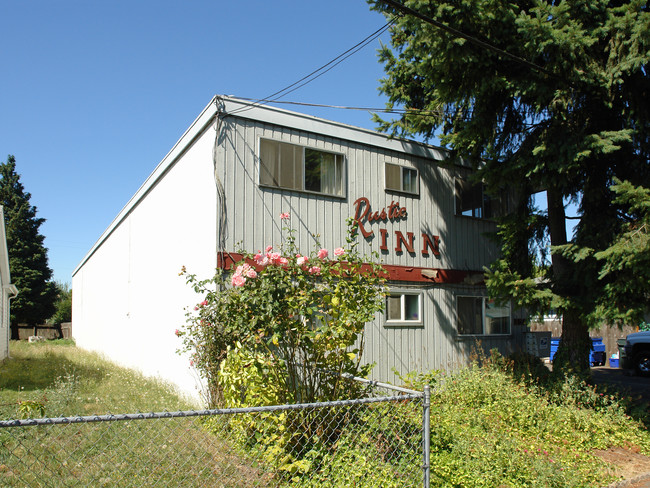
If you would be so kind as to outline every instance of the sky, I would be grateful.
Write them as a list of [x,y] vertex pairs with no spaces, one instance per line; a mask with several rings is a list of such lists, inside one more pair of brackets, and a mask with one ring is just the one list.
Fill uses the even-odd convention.
[[[0,159],[15,155],[17,172],[39,216],[47,220],[41,227],[55,281],[70,283],[74,269],[136,191],[208,103],[216,94],[261,99],[290,85],[344,53],[387,23],[384,17],[361,0],[247,0],[225,1],[113,0],[109,1],[67,0],[0,0],[2,27],[0,93]],[[383,108],[386,100],[377,90],[384,71],[376,55],[381,42],[377,39],[317,79],[283,98],[288,101],[343,106]],[[280,105],[287,109],[374,130],[375,126],[368,112]],[[379,38],[388,44],[388,33]]]

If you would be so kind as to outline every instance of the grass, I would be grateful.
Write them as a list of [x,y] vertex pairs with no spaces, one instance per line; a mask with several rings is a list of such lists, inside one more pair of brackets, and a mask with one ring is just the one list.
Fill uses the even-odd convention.
[[[53,425],[0,429],[0,486],[205,486],[205,480],[215,472],[231,473],[233,481],[229,486],[250,486],[249,480],[258,478],[258,474],[239,460],[223,455],[229,448],[224,442],[206,432],[195,418],[168,419]],[[10,348],[11,358],[0,364],[0,418],[78,416],[193,409],[197,407],[169,385],[116,365],[95,354],[79,349],[70,341],[51,341],[39,343],[12,342]]]
[[[606,393],[573,378],[554,377],[540,364],[512,361],[496,355],[477,359],[472,366],[453,373],[430,373],[420,379],[409,374],[410,386],[420,387],[423,380],[434,385],[431,401],[431,487],[576,487],[603,486],[614,480],[611,470],[595,455],[596,450],[619,447],[650,455],[650,435],[647,429],[647,404],[643,412],[615,394]],[[213,436],[205,430],[205,422],[188,418],[0,429],[0,486],[256,486],[277,485],[282,476],[274,478],[264,467],[288,454],[276,439],[295,440],[295,435],[278,429],[286,423],[266,414],[229,419],[218,415],[208,421]],[[11,359],[0,365],[0,417],[40,416],[39,405],[47,416],[182,410],[193,406],[168,385],[118,367],[67,342],[11,343]],[[335,446],[326,447],[306,438],[305,453],[290,460],[294,467],[307,470],[301,476],[285,478],[283,483],[299,486],[419,486],[419,437],[421,406],[379,404],[348,415],[361,421],[340,433]],[[408,483],[394,474],[416,467]],[[271,430],[261,429],[266,421]]]
[[35,402],[44,406],[44,417],[134,412],[144,412],[188,409],[196,406],[188,399],[183,397],[170,385],[118,366],[93,353],[77,348],[72,340],[58,340],[34,343],[13,340],[10,345],[10,359],[0,365],[0,418],[20,417],[19,406],[26,402]]

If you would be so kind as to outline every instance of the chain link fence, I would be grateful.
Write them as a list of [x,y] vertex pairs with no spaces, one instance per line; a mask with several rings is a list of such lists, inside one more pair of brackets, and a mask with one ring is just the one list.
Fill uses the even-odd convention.
[[319,403],[231,409],[15,420],[0,421],[0,486],[13,487],[156,487],[382,487],[429,486],[429,389],[419,392],[368,381],[370,386],[364,398]]

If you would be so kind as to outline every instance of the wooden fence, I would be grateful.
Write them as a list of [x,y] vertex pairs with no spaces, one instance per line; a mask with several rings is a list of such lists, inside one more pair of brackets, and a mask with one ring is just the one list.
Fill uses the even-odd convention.
[[[618,339],[624,339],[630,333],[638,331],[638,327],[626,326],[621,328],[614,326],[604,326],[598,329],[594,329],[590,331],[590,337],[601,337],[606,349],[607,365],[609,365],[609,360],[614,353],[618,353]],[[530,331],[550,331],[552,337],[561,337],[562,329],[562,325],[561,320],[545,320],[542,322],[534,322],[530,324]]]
[[58,326],[44,324],[36,326],[29,326],[21,324],[11,326],[12,339],[26,340],[31,336],[39,336],[45,339],[57,339],[62,338],[67,339],[72,338],[72,325],[71,321],[66,323],[63,323]]

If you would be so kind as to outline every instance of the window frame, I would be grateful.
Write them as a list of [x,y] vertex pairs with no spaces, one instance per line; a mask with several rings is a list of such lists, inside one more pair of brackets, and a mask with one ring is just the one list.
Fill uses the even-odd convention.
[[[385,191],[404,193],[405,194],[419,196],[420,194],[420,176],[419,171],[415,168],[385,161],[384,164],[384,187]],[[400,173],[399,178],[399,184],[400,188],[393,188],[388,186],[388,180],[387,173],[389,166],[395,167],[399,168]],[[415,184],[416,188],[415,191],[404,189],[404,171],[415,172]]]
[[[341,152],[331,151],[311,146],[302,145],[266,137],[259,137],[257,151],[258,186],[268,188],[284,190],[343,199],[347,198],[347,163],[345,154]],[[300,154],[300,169],[296,171],[296,162],[294,158],[293,162],[294,170],[294,175],[298,174],[300,179],[301,187],[281,185],[279,181],[278,184],[263,181],[263,177],[262,172],[265,168],[262,158],[262,148],[263,140],[273,144],[276,150],[282,152],[281,145],[284,145],[293,148],[294,156],[297,149]],[[330,154],[334,156],[334,160],[335,176],[339,171],[336,169],[340,167],[340,193],[332,193],[324,191],[306,190],[307,178],[307,160],[306,155],[307,151],[312,151],[323,154]],[[270,179],[275,179],[273,174]],[[275,164],[283,164],[276,161]]]
[[[483,295],[470,295],[456,294],[456,332],[459,337],[476,337],[480,336],[493,337],[506,337],[512,335],[513,317],[512,304],[510,301],[505,305],[498,307],[499,308],[507,308],[508,314],[507,332],[492,333],[486,332],[487,316],[486,312],[490,301],[495,302],[488,297]],[[481,299],[481,333],[461,333],[460,326],[459,299],[463,298]]]
[[[424,312],[423,290],[417,290],[398,288],[392,288],[387,292],[384,304],[384,313],[385,317],[384,324],[387,327],[424,327],[424,320],[423,316]],[[413,296],[417,297],[418,315],[418,319],[414,320],[405,318],[406,311],[405,300],[405,296]],[[400,319],[390,319],[388,313],[388,301],[390,297],[394,297],[399,295],[400,299]]]
[[[466,178],[456,176],[454,179],[454,214],[459,217],[464,217],[482,220],[494,220],[508,213],[507,202],[503,194],[497,197],[490,195],[485,192],[485,185],[481,182],[473,183]],[[463,185],[469,185],[469,189],[480,188],[480,195],[478,199],[480,202],[479,215],[474,214],[476,207],[471,208],[472,214],[468,215],[462,212],[462,195],[459,191]],[[490,215],[485,216],[488,210]]]

